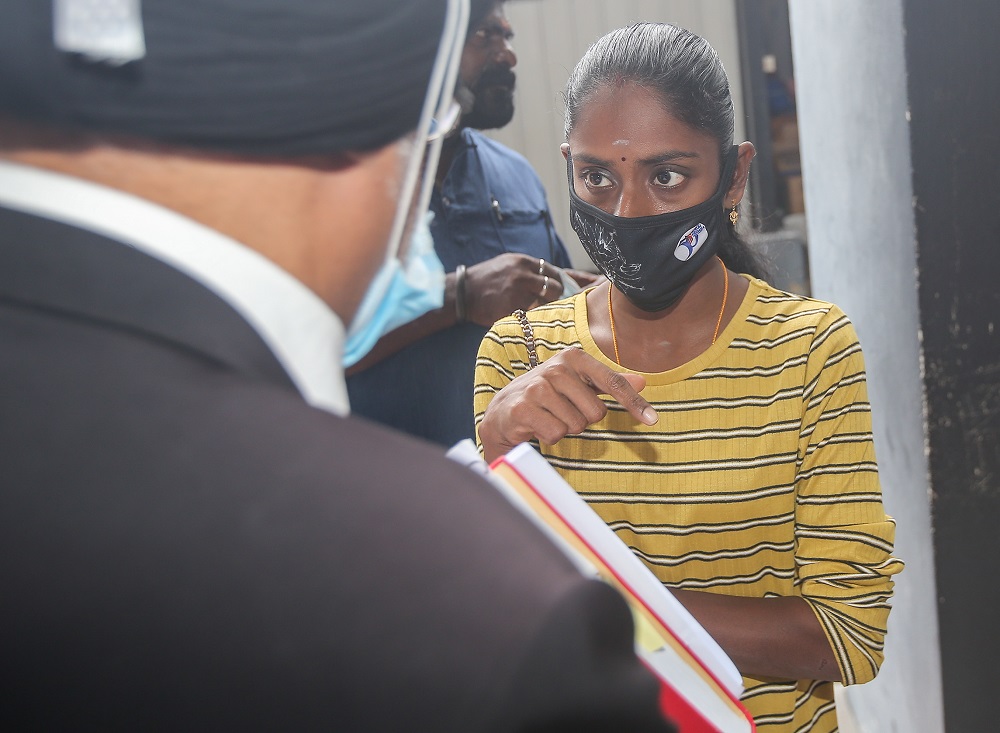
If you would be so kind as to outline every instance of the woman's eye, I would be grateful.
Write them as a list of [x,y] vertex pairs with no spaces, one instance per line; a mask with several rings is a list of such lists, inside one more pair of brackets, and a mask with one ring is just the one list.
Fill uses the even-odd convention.
[[656,181],[659,185],[670,188],[680,185],[687,177],[677,171],[667,170],[659,172],[656,176]]
[[605,188],[611,186],[611,181],[605,174],[599,171],[586,171],[583,175],[584,181],[589,188]]

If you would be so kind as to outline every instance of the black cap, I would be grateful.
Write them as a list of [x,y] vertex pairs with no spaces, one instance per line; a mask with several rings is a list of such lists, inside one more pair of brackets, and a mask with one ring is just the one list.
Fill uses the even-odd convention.
[[[76,5],[93,14],[94,0],[0,0],[0,114],[54,126],[127,136],[221,152],[288,157],[377,148],[399,138],[416,127],[444,24],[446,0],[140,0],[117,0],[102,0],[119,12],[109,19],[133,35],[131,49],[118,54],[93,52],[93,28],[77,16],[67,34],[65,21]],[[491,2],[473,0],[471,18],[484,17]],[[84,19],[97,25],[97,38],[108,16]],[[74,42],[73,35],[85,37],[82,45]]]

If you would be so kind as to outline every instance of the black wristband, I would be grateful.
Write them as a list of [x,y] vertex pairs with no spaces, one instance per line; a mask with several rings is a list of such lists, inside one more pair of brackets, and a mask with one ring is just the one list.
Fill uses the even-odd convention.
[[458,323],[463,323],[467,320],[466,299],[466,266],[463,264],[459,264],[456,269],[455,301],[456,317]]

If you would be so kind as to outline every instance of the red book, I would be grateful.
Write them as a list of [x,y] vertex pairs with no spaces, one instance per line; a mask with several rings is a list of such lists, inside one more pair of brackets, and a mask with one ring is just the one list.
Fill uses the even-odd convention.
[[670,592],[540,454],[529,444],[522,444],[486,468],[471,442],[454,447],[448,455],[483,473],[487,479],[546,533],[584,573],[605,581],[617,589],[631,607],[636,628],[636,653],[661,680],[661,704],[666,715],[677,724],[682,733],[749,733],[755,730],[754,720],[738,700],[743,690],[741,674],[722,649]]

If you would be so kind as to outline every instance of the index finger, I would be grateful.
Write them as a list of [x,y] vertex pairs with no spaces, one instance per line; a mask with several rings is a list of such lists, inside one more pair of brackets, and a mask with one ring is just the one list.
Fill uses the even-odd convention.
[[618,372],[596,361],[584,366],[582,375],[599,394],[607,394],[611,396],[639,421],[647,425],[657,424],[658,416],[655,410],[638,392],[645,386],[645,379],[642,375]]

